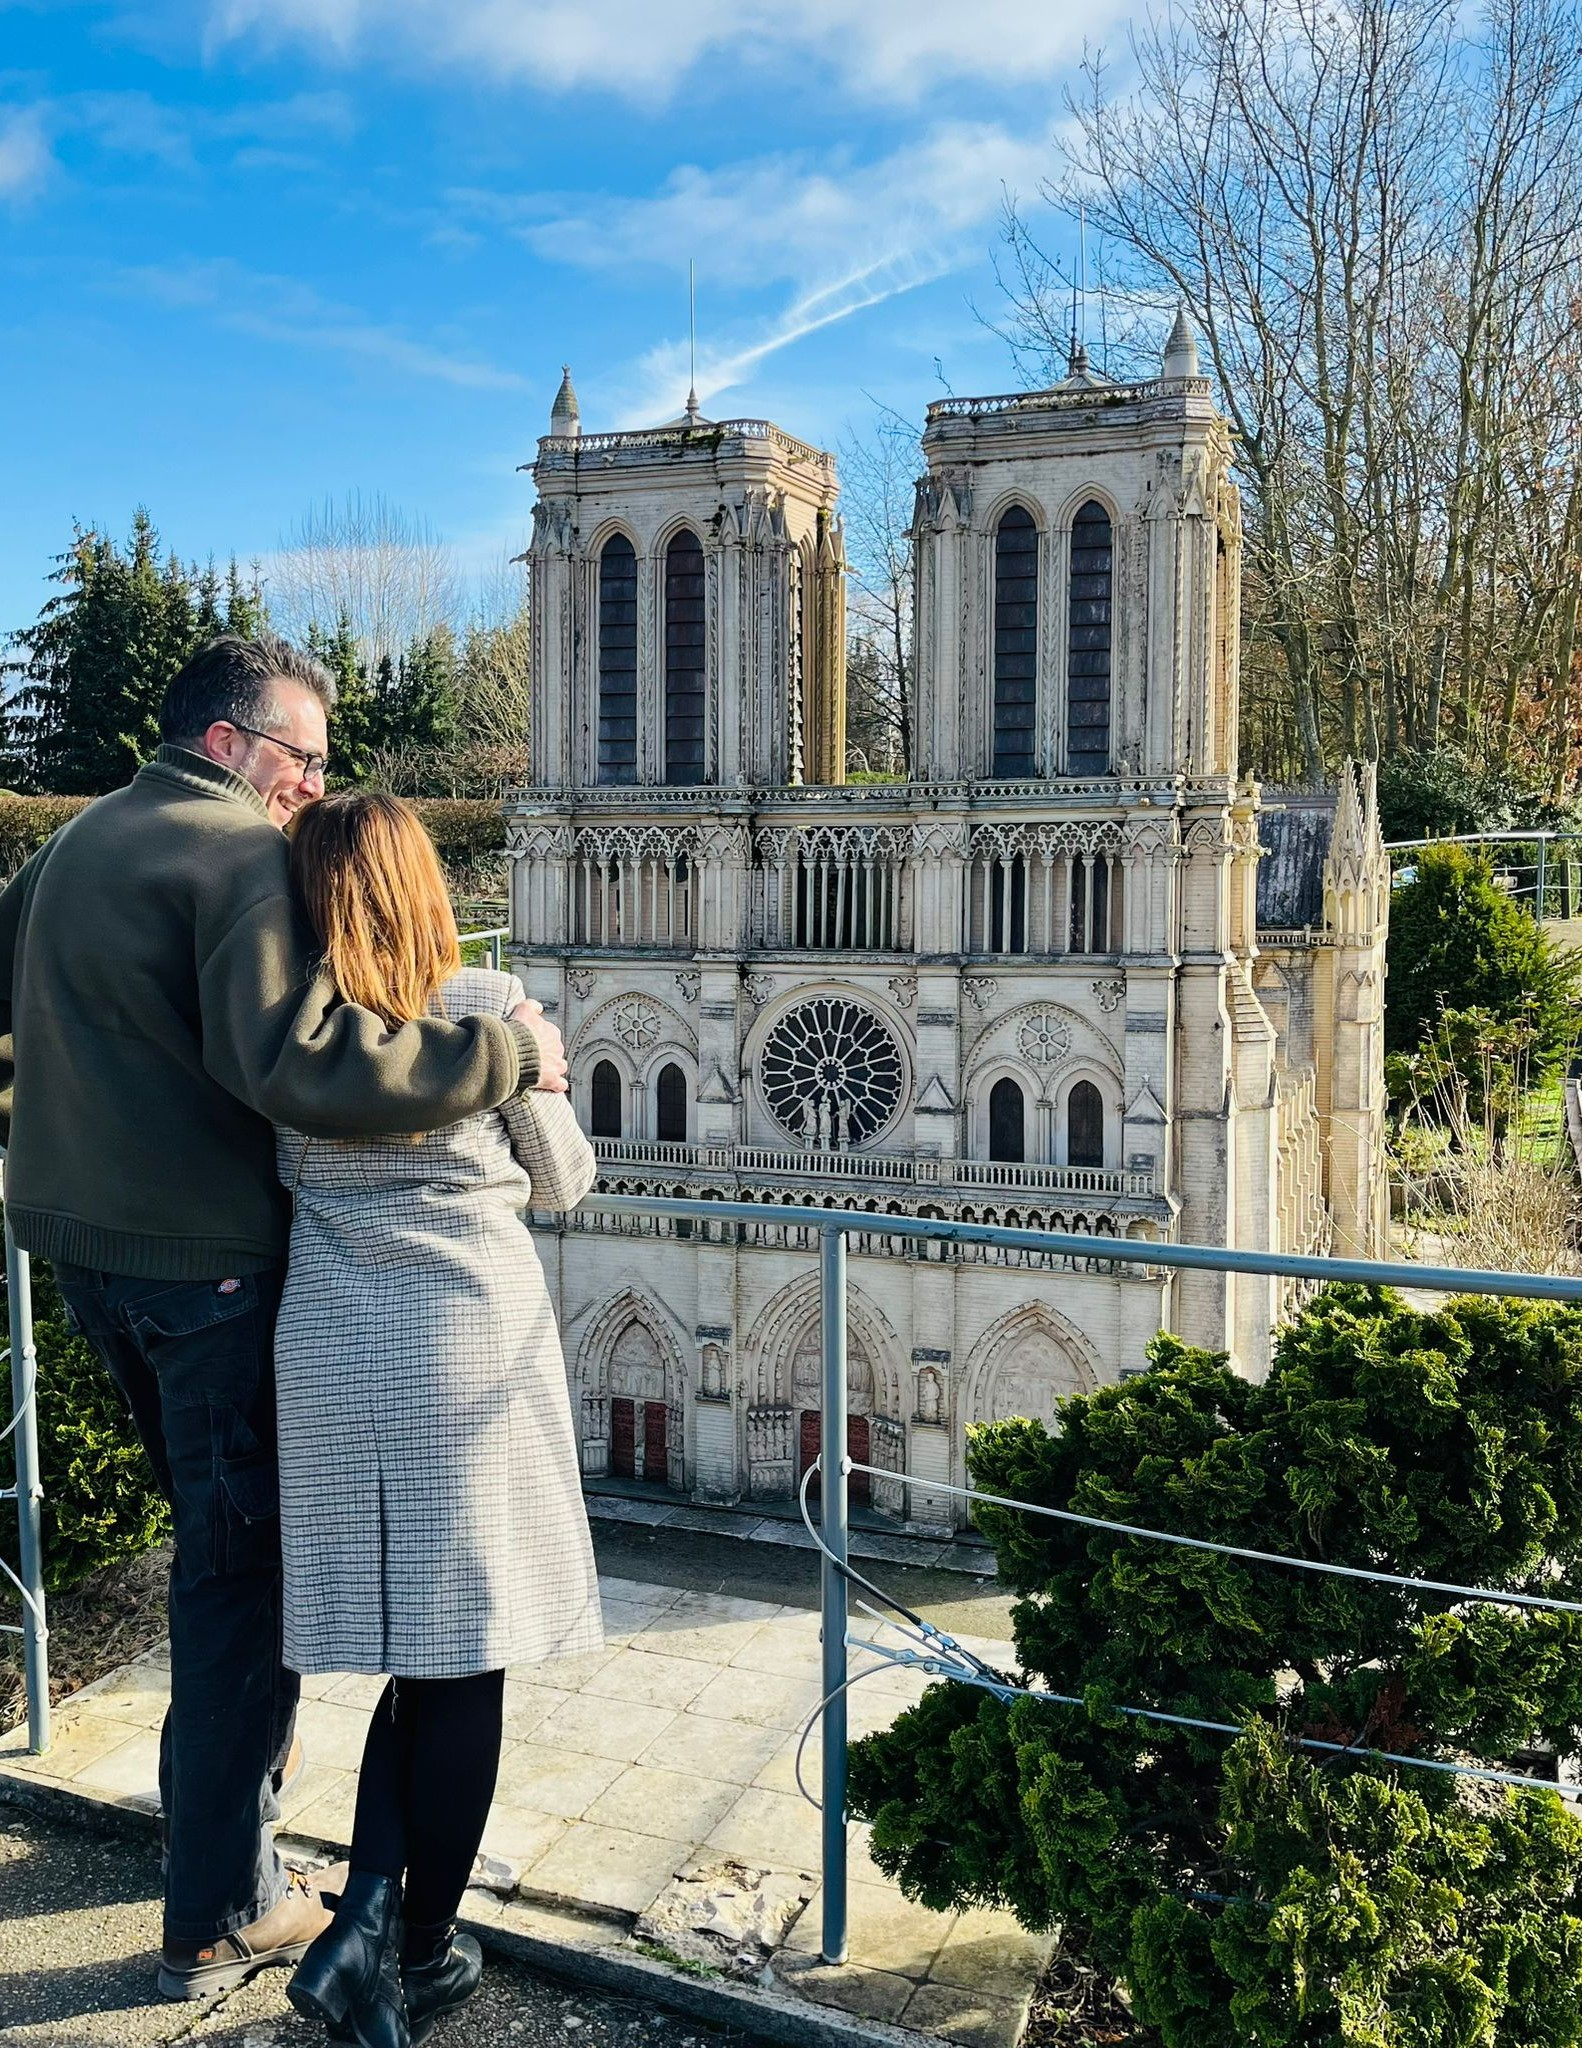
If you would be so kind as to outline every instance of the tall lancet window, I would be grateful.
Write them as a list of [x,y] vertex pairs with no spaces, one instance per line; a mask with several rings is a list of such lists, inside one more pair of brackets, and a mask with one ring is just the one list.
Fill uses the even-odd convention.
[[1077,513],[1073,525],[1070,558],[1066,771],[1073,776],[1108,774],[1111,764],[1111,674],[1113,553],[1111,519],[1101,504],[1089,500]]
[[1036,770],[1036,685],[1038,600],[1037,577],[1037,528],[1027,510],[1015,505],[1002,516],[996,533],[995,558],[993,744],[992,776],[1019,780],[1033,776]]
[[624,535],[615,534],[604,544],[599,563],[598,666],[598,782],[602,785],[636,783],[637,562],[632,544]]
[[704,780],[705,748],[705,572],[701,542],[685,528],[668,543],[665,568],[665,739],[664,780],[670,784],[694,784]]
[[1025,1098],[1016,1081],[1007,1077],[996,1082],[991,1090],[989,1106],[989,1155],[991,1160],[1018,1163],[1025,1161]]

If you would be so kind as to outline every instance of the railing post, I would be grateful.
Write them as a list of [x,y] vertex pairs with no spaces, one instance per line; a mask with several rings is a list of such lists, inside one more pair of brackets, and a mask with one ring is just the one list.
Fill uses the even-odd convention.
[[1547,837],[1540,837],[1538,844],[1537,875],[1537,899],[1536,920],[1541,926],[1545,913]]
[[494,971],[499,972],[502,968],[503,933],[498,930],[490,934],[490,953],[491,965]]
[[[826,1701],[822,1721],[822,1957],[829,1964],[844,1963],[847,1951],[847,1702],[845,1689],[847,1654],[847,1585],[828,1556],[821,1561],[822,1689]],[[822,1539],[829,1552],[844,1564],[848,1556],[846,1239],[843,1229],[825,1226],[821,1232],[822,1402],[820,1448],[820,1518]]]
[[18,1248],[7,1221],[4,1231],[8,1308],[20,1574],[24,1590],[22,1622],[30,1752],[43,1754],[50,1741],[50,1712],[42,1554],[41,1501],[35,1395],[37,1364],[32,1315],[30,1262],[27,1254]]

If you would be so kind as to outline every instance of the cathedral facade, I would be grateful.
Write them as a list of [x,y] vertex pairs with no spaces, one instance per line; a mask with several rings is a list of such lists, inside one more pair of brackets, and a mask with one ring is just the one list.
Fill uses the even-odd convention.
[[[1236,771],[1240,520],[1228,432],[1179,319],[1155,380],[1115,384],[1081,359],[1053,390],[931,405],[915,508],[914,781],[845,785],[844,569],[834,459],[765,421],[682,419],[646,432],[582,434],[568,374],[538,452],[531,568],[534,784],[508,807],[514,960],[568,1042],[575,1103],[612,1190],[864,1209],[874,1222],[850,1243],[850,1454],[884,1475],[852,1490],[873,1509],[925,1527],[957,1519],[932,1482],[962,1483],[967,1425],[1011,1414],[1052,1418],[1058,1399],[1137,1369],[1161,1325],[1261,1373],[1291,1292],[1272,1280],[1115,1266],[1102,1247],[1118,1236],[1364,1256],[1384,1250],[1382,978],[1389,887],[1370,775],[1347,768],[1336,797],[1275,803]],[[818,1296],[812,1234],[795,1226],[656,1225],[585,1211],[534,1225],[560,1319],[585,1472],[712,1501],[786,1501],[818,1447]],[[885,1232],[890,1215],[928,1215],[1081,1233],[1095,1248],[1081,1259],[916,1244]]]

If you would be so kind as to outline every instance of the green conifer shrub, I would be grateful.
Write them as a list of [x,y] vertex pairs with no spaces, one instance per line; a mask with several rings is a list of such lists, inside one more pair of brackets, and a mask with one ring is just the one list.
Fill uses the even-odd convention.
[[1495,884],[1487,857],[1459,845],[1426,849],[1418,859],[1414,878],[1394,890],[1391,903],[1384,1042],[1388,1054],[1410,1056],[1434,1046],[1450,1053],[1470,1084],[1480,1080],[1482,1040],[1476,1032],[1442,1030],[1443,1019],[1476,1012],[1494,1025],[1521,1027],[1527,1080],[1539,1083],[1554,1072],[1575,1043],[1582,963],[1574,953],[1554,946],[1548,931]]
[[[1138,2016],[1168,2048],[1554,2048],[1582,2043],[1582,1818],[1556,1795],[1298,1746],[1298,1738],[1520,1771],[1582,1748],[1582,1616],[1475,1604],[1125,1537],[983,1506],[975,1518],[995,1547],[1027,1678],[1084,1703],[1071,1707],[940,1683],[888,1730],[852,1748],[852,1810],[873,1823],[872,1855],[908,1894],[936,1908],[1008,1906],[1029,1929],[1053,1928],[1129,1989]],[[1468,1299],[1422,1315],[1386,1292],[1329,1289],[1282,1333],[1267,1383],[1245,1382],[1223,1360],[1161,1335],[1146,1373],[1063,1404],[1059,1435],[1024,1420],[977,1427],[968,1453],[974,1484],[988,1493],[1250,1548],[1456,1583],[1582,1598],[1582,1309]],[[1240,1734],[1212,1734],[1118,1713],[1124,1705],[1233,1725]]]

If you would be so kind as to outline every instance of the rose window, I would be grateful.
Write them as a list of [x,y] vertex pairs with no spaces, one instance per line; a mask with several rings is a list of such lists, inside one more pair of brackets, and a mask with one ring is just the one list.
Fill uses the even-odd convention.
[[813,1148],[838,1150],[867,1143],[889,1124],[902,1104],[903,1064],[900,1047],[878,1016],[858,1003],[838,998],[818,998],[796,1006],[777,1022],[766,1041],[760,1063],[760,1082],[768,1109],[785,1131]]
[[1066,1023],[1050,1010],[1040,1010],[1033,1013],[1022,1025],[1018,1041],[1023,1055],[1040,1066],[1056,1065],[1070,1053],[1071,1035]]
[[658,1041],[660,1033],[660,1022],[657,1012],[645,1002],[629,1000],[617,1010],[614,1020],[615,1035],[634,1052],[645,1051]]

